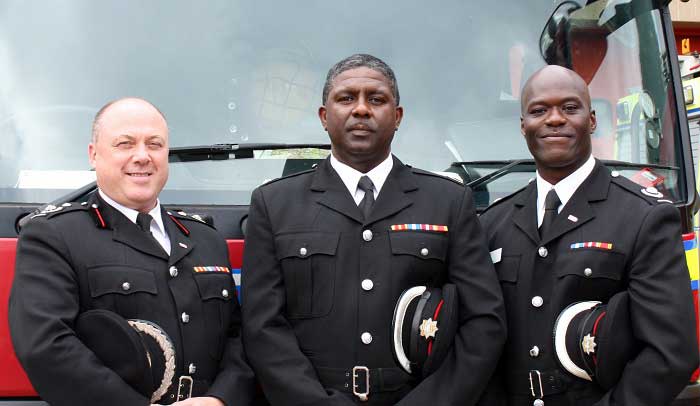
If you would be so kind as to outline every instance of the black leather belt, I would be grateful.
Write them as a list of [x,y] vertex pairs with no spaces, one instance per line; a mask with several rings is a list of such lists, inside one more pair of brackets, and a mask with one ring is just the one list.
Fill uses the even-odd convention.
[[509,393],[519,395],[529,395],[535,398],[541,398],[545,396],[562,393],[568,390],[573,380],[573,379],[560,370],[530,370],[532,371],[517,373],[508,373],[506,379],[507,388]]
[[166,394],[162,399],[165,400],[166,398],[172,401],[178,401],[190,398],[200,396],[206,393],[210,386],[209,381],[192,379],[190,376],[181,376],[173,379],[173,383]]
[[317,367],[316,371],[323,386],[346,392],[350,392],[365,402],[371,392],[389,392],[398,390],[407,385],[415,384],[416,379],[400,368],[369,368],[362,366],[356,366],[348,369],[342,368],[333,368]]

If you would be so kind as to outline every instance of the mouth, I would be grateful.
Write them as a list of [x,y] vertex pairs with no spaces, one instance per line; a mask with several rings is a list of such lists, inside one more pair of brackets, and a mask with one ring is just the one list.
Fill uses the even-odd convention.
[[555,133],[549,133],[538,136],[538,138],[547,141],[560,141],[571,138],[574,138],[575,136],[571,134],[565,133],[553,132]]
[[368,134],[373,132],[374,130],[369,126],[366,124],[358,123],[352,125],[348,127],[348,131],[357,134]]
[[147,178],[151,176],[152,176],[152,172],[127,172],[126,175],[133,178]]

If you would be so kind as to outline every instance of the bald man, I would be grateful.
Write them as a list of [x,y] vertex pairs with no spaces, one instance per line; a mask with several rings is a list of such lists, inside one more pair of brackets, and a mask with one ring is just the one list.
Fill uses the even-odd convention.
[[[171,212],[161,207],[158,197],[168,178],[168,128],[163,114],[146,100],[127,98],[109,103],[96,114],[88,159],[96,173],[98,190],[83,201],[45,209],[26,224],[19,237],[15,277],[10,298],[9,317],[12,339],[18,358],[39,395],[51,405],[147,406],[152,403],[197,406],[248,405],[254,388],[252,372],[244,361],[240,337],[240,310],[230,272],[227,247],[223,238],[210,226],[181,212]],[[159,340],[159,346],[173,350],[174,360],[163,351],[159,356],[153,351],[146,360],[154,370],[163,369],[150,388],[137,370],[135,379],[131,379],[138,359],[119,359],[125,340],[107,332],[90,330],[96,319],[86,326],[79,323],[87,314],[100,316],[99,322],[137,320],[141,329]],[[112,366],[121,362],[121,369]]]
[[[522,91],[521,131],[537,166],[537,179],[523,189],[489,207],[480,218],[486,231],[491,254],[503,291],[507,309],[508,338],[497,376],[483,405],[519,405],[574,406],[599,405],[667,406],[685,385],[698,362],[692,298],[682,244],[678,210],[662,198],[606,168],[592,156],[591,135],[597,125],[586,83],[577,73],[559,66],[548,66],[533,74]],[[631,331],[615,333],[629,334],[638,342],[639,350],[629,361],[613,387],[606,391],[593,381],[576,376],[563,366],[555,354],[553,331],[557,318],[567,306],[579,301],[599,301],[606,304],[618,292],[628,292]]]

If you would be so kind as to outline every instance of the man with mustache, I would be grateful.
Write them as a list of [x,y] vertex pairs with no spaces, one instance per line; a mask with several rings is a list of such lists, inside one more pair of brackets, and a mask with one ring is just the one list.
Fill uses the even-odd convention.
[[[537,166],[536,182],[491,206],[479,217],[487,233],[489,247],[503,291],[507,310],[508,338],[493,390],[484,398],[483,405],[610,406],[614,405],[655,406],[667,405],[682,390],[698,363],[693,303],[682,243],[679,213],[656,189],[643,187],[606,168],[592,156],[591,136],[597,124],[586,82],[575,72],[559,66],[547,66],[534,74],[524,86],[521,103],[521,131]],[[639,348],[621,362],[621,374],[605,389],[600,374],[589,373],[569,362],[568,352],[554,345],[553,332],[564,309],[577,302],[590,301],[612,304],[622,294],[628,301],[628,308],[623,311],[628,329],[611,333],[630,337]],[[575,343],[580,346],[572,355],[575,360],[583,351],[593,359],[593,364],[580,366],[593,372],[608,359],[596,358],[604,344],[593,334]],[[606,321],[602,313],[592,326]]]
[[[268,399],[273,406],[382,405],[471,405],[476,402],[496,364],[505,335],[502,298],[475,213],[471,191],[460,184],[437,175],[407,166],[391,154],[391,142],[403,116],[395,75],[389,66],[371,55],[353,55],[333,65],[327,76],[319,118],[332,143],[331,156],[312,170],[267,183],[254,191],[248,220],[242,275],[244,342],[249,359]],[[455,285],[459,298],[458,330],[451,349],[441,366],[424,380],[409,375],[393,360],[391,325],[396,301],[404,290],[419,285],[439,287],[448,282]]]
[[[87,156],[96,173],[98,190],[84,201],[46,208],[23,227],[18,243],[16,269],[9,305],[9,321],[14,348],[34,387],[42,398],[51,405],[147,406],[152,403],[186,406],[228,406],[249,405],[254,392],[253,373],[244,360],[240,334],[240,310],[230,272],[227,244],[213,227],[183,212],[168,211],[161,206],[158,197],[168,178],[168,127],[163,114],[152,104],[140,98],[123,98],[107,104],[96,115]],[[126,320],[138,323],[140,331],[150,335],[141,341]],[[154,336],[162,348],[144,346]],[[129,351],[129,338],[135,336],[135,351]],[[93,330],[98,321],[104,330]]]

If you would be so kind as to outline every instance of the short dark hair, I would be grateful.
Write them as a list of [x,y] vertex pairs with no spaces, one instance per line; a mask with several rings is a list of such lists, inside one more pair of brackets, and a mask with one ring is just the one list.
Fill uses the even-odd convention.
[[332,82],[338,75],[347,70],[364,67],[377,71],[384,75],[388,80],[397,105],[399,105],[400,100],[397,82],[394,72],[385,62],[378,58],[368,54],[354,54],[338,62],[329,69],[323,89],[322,100],[322,104],[325,105],[332,86]]

